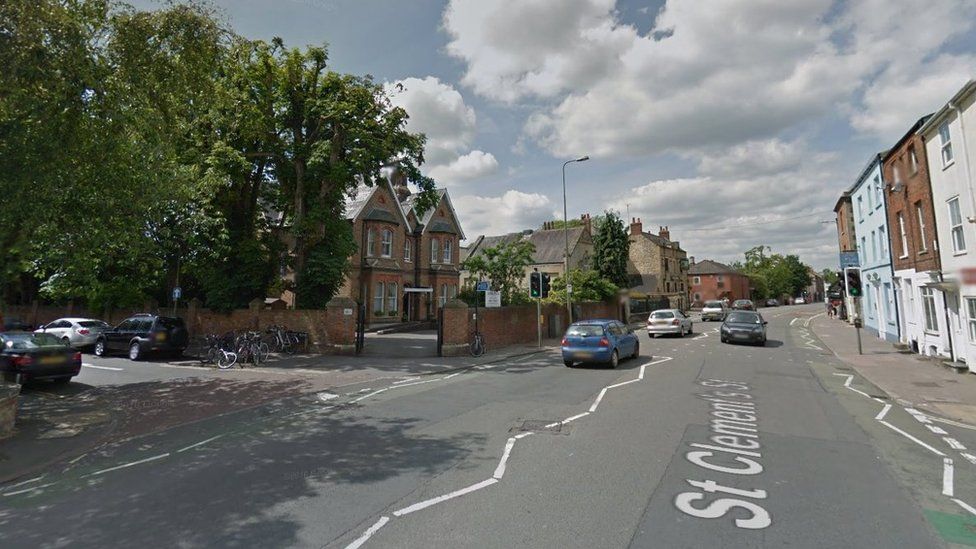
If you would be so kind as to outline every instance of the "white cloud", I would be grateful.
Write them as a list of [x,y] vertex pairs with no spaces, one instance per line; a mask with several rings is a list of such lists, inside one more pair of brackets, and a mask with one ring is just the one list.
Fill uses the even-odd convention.
[[491,174],[497,170],[498,164],[493,154],[478,150],[470,150],[476,134],[477,118],[474,109],[466,105],[461,94],[453,87],[430,75],[422,79],[410,78],[384,85],[393,104],[404,108],[410,116],[407,125],[408,131],[423,133],[427,136],[424,171],[436,180],[439,185],[460,183]]
[[509,190],[499,196],[491,197],[468,195],[453,197],[453,203],[465,227],[467,236],[472,239],[479,235],[498,235],[538,226],[549,217],[552,204],[547,196],[536,193],[527,193],[515,190]]
[[[631,157],[664,152],[685,152],[777,137],[787,130],[832,113],[850,113],[857,128],[872,132],[899,125],[897,121],[876,121],[902,98],[922,97],[901,107],[918,107],[962,79],[973,69],[964,57],[930,62],[948,40],[971,31],[976,4],[970,0],[932,0],[921,5],[916,0],[872,0],[838,3],[833,0],[719,0],[704,2],[668,0],[648,33],[641,35],[634,26],[619,22],[614,0],[451,0],[442,22],[452,38],[447,51],[467,64],[462,83],[484,97],[503,101],[534,100],[542,103],[525,125],[525,133],[556,156],[586,153],[596,157]],[[913,79],[928,73],[932,91],[912,90]],[[899,124],[906,127],[922,112],[906,114]]]

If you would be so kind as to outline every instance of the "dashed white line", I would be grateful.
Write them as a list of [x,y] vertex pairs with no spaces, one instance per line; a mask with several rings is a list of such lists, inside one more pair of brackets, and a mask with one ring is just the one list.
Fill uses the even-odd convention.
[[944,458],[943,479],[943,487],[942,494],[953,498],[954,495],[954,473],[953,460],[949,458]]
[[11,492],[7,492],[3,494],[5,497],[17,495],[34,491],[42,489],[48,487],[52,486],[57,483],[49,483],[40,485]]
[[81,477],[83,478],[93,476],[129,467],[148,462],[154,461],[168,457],[171,454],[168,452],[166,453],[136,461],[105,469],[90,473]]
[[124,368],[112,367],[94,365],[89,363],[82,363],[83,368],[84,367],[98,369],[102,370],[115,371],[124,371]]
[[572,416],[566,419],[561,422],[564,425],[581,418],[586,416],[590,414],[590,412],[583,412],[583,413]]
[[350,544],[348,545],[346,549],[357,549],[362,546],[362,545],[390,520],[388,516],[383,516],[378,520],[358,538]]
[[7,488],[14,488],[27,484],[41,480],[43,478],[43,474],[42,476],[37,477],[20,482],[6,487]]
[[880,422],[895,431],[901,434],[907,438],[918,444],[939,456],[945,457],[944,453],[922,441],[910,434],[887,422],[888,421],[881,420]]
[[885,404],[884,407],[881,412],[879,412],[875,418],[877,420],[882,420],[891,408],[892,406],[889,404]]
[[221,434],[185,447],[177,451],[177,453],[181,453],[188,450],[201,446],[207,443],[211,442],[224,436],[225,435]]
[[430,499],[422,501],[394,512],[393,515],[399,517],[418,511],[437,504],[490,486],[498,482],[496,478],[491,478],[462,489]]
[[929,429],[932,433],[939,435],[946,435],[948,434],[945,430],[940,427],[933,425],[925,425],[925,427]]
[[957,450],[966,450],[967,448],[961,443],[957,439],[950,437],[943,437],[943,439],[952,449]]

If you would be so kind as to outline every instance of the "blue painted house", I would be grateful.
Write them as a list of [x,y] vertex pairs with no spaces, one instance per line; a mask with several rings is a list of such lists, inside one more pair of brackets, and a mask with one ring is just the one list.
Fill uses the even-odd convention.
[[882,174],[882,163],[883,153],[874,156],[861,173],[851,190],[852,203],[859,260],[861,267],[863,294],[860,313],[865,329],[883,339],[893,342],[899,342],[899,324],[895,290],[893,284],[893,272],[889,237],[890,231],[886,209],[885,187]]

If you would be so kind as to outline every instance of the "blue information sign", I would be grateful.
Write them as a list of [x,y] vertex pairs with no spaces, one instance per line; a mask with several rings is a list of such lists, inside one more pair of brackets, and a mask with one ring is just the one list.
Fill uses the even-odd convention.
[[840,265],[841,269],[849,267],[859,267],[859,261],[858,252],[855,251],[851,252],[840,252]]
[[487,281],[479,281],[476,286],[476,291],[482,292],[486,292],[490,290],[489,282]]
[[173,301],[178,300],[181,298],[181,287],[174,287],[172,293],[173,297]]

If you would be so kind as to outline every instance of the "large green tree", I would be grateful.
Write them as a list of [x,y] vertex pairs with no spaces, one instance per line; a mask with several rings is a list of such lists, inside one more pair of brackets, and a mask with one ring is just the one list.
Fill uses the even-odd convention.
[[[572,295],[574,302],[597,301],[605,301],[617,295],[618,287],[608,280],[604,278],[595,270],[584,270],[574,269],[569,272],[569,280],[572,287]],[[566,305],[566,276],[557,276],[551,282],[551,292],[547,301]]]
[[464,262],[462,267],[472,273],[474,280],[487,279],[494,289],[502,293],[502,299],[505,304],[513,304],[526,303],[529,299],[523,285],[526,278],[526,269],[532,262],[532,257],[535,252],[535,246],[529,241],[520,239],[512,242],[502,243],[497,246],[487,248],[480,253],[469,258]]
[[592,260],[594,270],[603,278],[620,287],[627,287],[629,282],[627,266],[629,255],[629,237],[626,227],[617,213],[608,210],[599,224],[598,230],[594,238],[594,254]]

